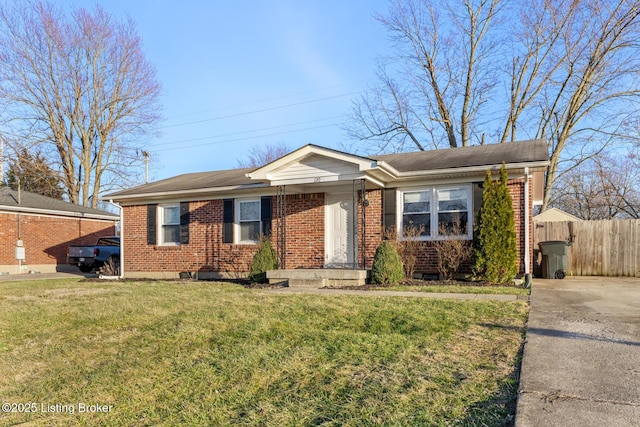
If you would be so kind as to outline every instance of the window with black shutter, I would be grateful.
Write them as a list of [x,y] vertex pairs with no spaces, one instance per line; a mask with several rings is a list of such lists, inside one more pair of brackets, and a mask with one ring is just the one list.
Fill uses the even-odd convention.
[[270,236],[272,231],[272,196],[266,196],[261,198],[261,211],[262,231],[263,236]]
[[234,199],[223,199],[223,222],[222,239],[223,243],[233,243],[233,235],[234,213]]
[[148,204],[147,207],[147,245],[155,245],[157,241],[157,204]]
[[189,202],[180,202],[180,244],[189,244],[189,227],[190,219]]

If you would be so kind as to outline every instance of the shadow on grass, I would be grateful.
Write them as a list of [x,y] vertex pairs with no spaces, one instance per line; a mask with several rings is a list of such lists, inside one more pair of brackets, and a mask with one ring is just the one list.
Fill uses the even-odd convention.
[[488,398],[470,407],[465,418],[455,423],[455,425],[465,426],[515,427],[515,423],[518,393],[523,354],[525,340],[523,331],[522,339],[514,368],[506,379],[502,381],[500,388]]
[[581,333],[560,330],[540,328],[528,328],[528,334],[535,334],[544,336],[573,339],[586,340],[591,340],[614,343],[632,346],[640,346],[640,342],[634,341],[629,341],[592,335]]

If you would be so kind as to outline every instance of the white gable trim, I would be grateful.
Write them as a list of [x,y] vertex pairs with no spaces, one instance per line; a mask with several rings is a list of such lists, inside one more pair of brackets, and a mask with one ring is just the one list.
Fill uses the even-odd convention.
[[372,159],[314,145],[309,144],[247,174],[249,178],[260,181],[267,182],[272,186],[303,184],[326,183],[351,180],[364,179],[381,187],[398,176],[398,171],[384,162],[380,162]]
[[307,145],[249,173],[246,176],[252,179],[259,180],[269,180],[278,172],[294,164],[304,162],[304,160],[314,155],[323,157],[336,161],[351,164],[357,167],[357,170],[362,172],[377,168],[377,162],[371,159],[341,152],[313,145]]

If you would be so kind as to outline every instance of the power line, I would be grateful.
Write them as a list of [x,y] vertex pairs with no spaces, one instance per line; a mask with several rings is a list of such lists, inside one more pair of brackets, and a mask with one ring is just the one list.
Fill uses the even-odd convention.
[[[173,115],[174,119],[181,117],[190,116],[214,112],[217,111],[226,110],[235,108],[248,106],[276,101],[298,97],[304,95],[315,93],[348,86],[355,86],[354,82],[337,85],[294,93],[286,95],[259,100],[255,100],[241,103],[203,110],[181,114]],[[358,85],[366,82],[364,81],[357,81]],[[362,92],[364,90],[361,90],[356,93]]]
[[158,152],[174,150],[190,148],[219,144],[248,140],[267,137],[300,132],[330,127],[339,125],[341,123],[334,123],[325,125],[294,130],[254,136],[213,142],[176,147],[166,148],[158,150],[153,151]]
[[160,146],[169,145],[187,142],[192,142],[213,139],[221,138],[255,132],[260,132],[264,131],[284,128],[294,126],[305,124],[315,123],[323,121],[332,120],[343,117],[344,116],[334,116],[320,119],[298,122],[276,126],[254,129],[223,134],[203,137],[179,140],[154,144],[154,146]]
[[333,99],[354,95],[359,93],[362,91],[357,91],[355,92],[346,93],[328,97],[318,98],[306,101],[296,103],[288,104],[255,110],[239,113],[215,117],[207,119],[181,123],[160,127],[160,129],[164,129],[184,126],[220,120],[224,119],[237,117],[281,109],[289,108],[297,106],[320,102]]

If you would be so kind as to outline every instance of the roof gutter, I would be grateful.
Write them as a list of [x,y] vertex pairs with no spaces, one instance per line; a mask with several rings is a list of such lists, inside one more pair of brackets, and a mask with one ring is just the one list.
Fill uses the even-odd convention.
[[256,183],[254,184],[245,184],[232,186],[218,187],[209,187],[200,189],[167,191],[161,192],[140,193],[118,196],[117,194],[107,195],[108,199],[104,198],[100,199],[104,201],[123,200],[146,198],[159,198],[173,196],[196,195],[200,194],[224,192],[260,188],[265,188],[270,187],[264,183]]
[[0,211],[7,211],[21,213],[28,213],[63,216],[72,217],[94,219],[98,219],[114,221],[118,219],[113,215],[105,215],[88,213],[65,211],[44,209],[34,208],[30,208],[22,206],[15,207],[3,205],[4,206],[0,206]]
[[[462,174],[463,173],[474,173],[485,172],[489,169],[494,170],[499,170],[502,164],[494,164],[492,165],[488,165],[465,167],[461,167],[418,171],[398,172],[396,178],[409,178],[425,176],[446,175],[456,173]],[[537,161],[533,162],[507,163],[506,164],[507,169],[524,169],[545,168],[549,166],[550,162],[548,161]]]

